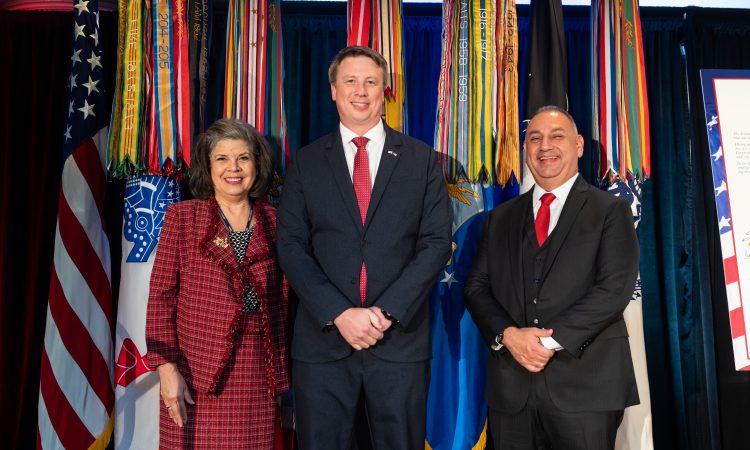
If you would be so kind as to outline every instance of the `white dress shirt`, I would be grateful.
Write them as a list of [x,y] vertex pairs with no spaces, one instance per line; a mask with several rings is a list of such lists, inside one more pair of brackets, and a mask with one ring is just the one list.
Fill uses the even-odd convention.
[[[369,139],[366,146],[367,150],[370,176],[371,188],[373,187],[384,147],[385,139],[385,130],[382,121],[378,121],[377,125],[366,132],[363,136]],[[340,132],[350,177],[353,178],[353,169],[355,156],[357,151],[357,147],[351,140],[360,135],[358,135],[340,123]]]
[[[563,207],[573,185],[578,177],[577,173],[564,183],[551,191],[555,198],[550,204],[550,220],[548,232],[549,237],[559,220]],[[533,210],[535,220],[541,205],[541,196],[547,192],[537,185],[535,185],[532,194]],[[553,337],[541,337],[540,341],[546,348],[558,351],[564,349]]]
[[[548,236],[551,234],[557,223],[561,214],[563,207],[573,185],[578,176],[578,173],[558,187],[550,191],[556,198],[550,203],[550,221],[548,231]],[[533,189],[532,196],[534,220],[536,217],[541,204],[541,196],[547,192],[536,184]]]

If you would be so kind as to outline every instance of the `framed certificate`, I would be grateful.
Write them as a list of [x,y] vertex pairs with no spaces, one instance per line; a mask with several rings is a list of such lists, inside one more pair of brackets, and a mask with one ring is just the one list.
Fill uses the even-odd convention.
[[720,237],[735,365],[737,370],[750,371],[750,350],[747,333],[750,328],[750,253],[750,201],[747,196],[750,191],[750,121],[747,116],[750,103],[750,70],[701,70],[701,77],[713,179],[714,193]]

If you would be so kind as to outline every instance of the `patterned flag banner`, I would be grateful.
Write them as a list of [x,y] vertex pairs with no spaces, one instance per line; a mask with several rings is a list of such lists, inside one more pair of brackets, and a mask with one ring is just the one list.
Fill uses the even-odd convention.
[[[626,307],[623,316],[628,330],[631,353],[640,400],[640,404],[626,408],[616,436],[615,450],[653,450],[653,430],[645,344],[643,322],[641,278],[639,273],[631,302]],[[641,219],[642,182],[636,178],[630,177],[625,181],[617,179],[606,189],[612,194],[625,200],[630,204],[636,231]]]
[[497,171],[497,180],[499,184],[506,185],[514,175],[517,181],[521,173],[519,144],[518,83],[518,33],[515,0],[504,0],[498,2],[495,48],[497,52],[496,61],[496,69],[493,73],[493,86],[495,90],[496,99],[494,105],[495,115],[493,119],[494,127],[493,131],[495,138],[495,164]]
[[286,119],[283,97],[283,82],[284,76],[280,0],[270,0],[268,10],[269,22],[267,31],[268,43],[267,88],[267,99],[265,113],[265,124],[264,135],[275,152],[275,164],[279,174],[283,175],[290,157]]
[[385,92],[385,120],[390,127],[407,134],[408,130],[406,119],[406,93],[403,33],[403,5],[401,0],[348,0],[347,7],[348,36],[347,45],[355,45],[369,47],[382,55],[387,61],[389,68],[386,81]]
[[174,164],[178,145],[176,124],[177,120],[176,113],[174,57],[175,49],[173,45],[174,35],[172,19],[172,7],[171,0],[152,0],[152,43],[153,91],[155,102],[155,122],[151,125],[156,129],[157,141],[157,148],[151,151],[152,156],[149,160],[149,169],[155,164],[159,167],[169,160]]
[[624,181],[629,174],[643,181],[648,178],[650,171],[650,141],[648,105],[641,26],[637,0],[593,0],[591,12],[592,26],[592,118],[594,143],[599,147],[600,167],[599,175],[601,179],[618,177]]
[[112,384],[113,361],[111,332],[112,310],[110,253],[102,217],[106,177],[105,172],[105,155],[109,112],[103,96],[101,54],[98,31],[98,0],[77,0],[74,4],[73,48],[66,124],[64,134],[63,157],[64,163],[59,197],[58,214],[44,343],[42,354],[38,412],[37,448],[54,449],[104,449],[109,444],[113,427],[114,398]]
[[750,297],[750,209],[742,198],[750,189],[750,128],[748,124],[746,110],[750,97],[750,70],[701,70],[701,76],[707,129],[719,234],[720,238],[735,367],[739,371],[750,371],[750,343],[747,332],[750,328],[750,307],[743,301]]
[[190,98],[189,56],[186,0],[119,0],[119,40],[117,77],[108,149],[108,162],[111,173],[118,177],[134,176],[143,173],[171,176],[181,176],[189,168],[191,142],[193,125]]
[[150,51],[152,88],[150,92],[152,108],[149,115],[149,143],[145,148],[147,149],[148,173],[171,176],[183,170],[183,164],[189,165],[190,137],[189,84],[187,80],[187,37],[185,29],[185,19],[186,9],[183,0],[151,0],[151,45]]
[[148,81],[144,76],[145,69],[143,65],[144,57],[145,25],[148,21],[141,1],[119,0],[118,47],[117,75],[108,146],[108,163],[113,174],[123,176],[132,171],[141,171],[143,162],[141,156],[142,134]]
[[441,68],[438,84],[438,103],[436,117],[435,147],[441,154],[446,177],[453,181],[464,178],[471,182],[497,182],[503,184],[519,178],[520,165],[518,133],[517,64],[517,22],[514,1],[457,0],[443,2],[443,36]]
[[[648,178],[650,171],[650,154],[649,125],[641,28],[637,0],[593,0],[591,9],[592,31],[591,49],[592,61],[592,118],[593,142],[600,156],[600,178],[609,191],[631,203],[636,227],[640,218],[641,183]],[[623,314],[628,329],[630,345],[641,404],[626,408],[617,436],[616,449],[633,449],[648,450],[653,449],[652,419],[643,332],[642,299],[639,278],[633,298]]]
[[226,47],[226,64],[223,115],[247,121],[265,136],[275,151],[276,170],[283,175],[289,156],[287,132],[282,92],[283,82],[283,52],[280,9],[280,0],[229,0],[227,22]]
[[191,143],[198,134],[204,131],[208,127],[206,113],[208,82],[208,57],[212,32],[213,2],[209,0],[190,0],[188,9],[189,57],[190,103],[193,107],[192,110]]
[[123,214],[121,275],[115,345],[116,364],[114,374],[116,405],[115,436],[115,449],[157,449],[159,442],[159,412],[160,402],[158,374],[149,370],[146,358],[145,326],[149,284],[158,241],[167,207],[181,198],[179,184],[172,178],[156,176],[129,177],[126,187]]
[[174,34],[173,38],[174,50],[174,67],[175,89],[176,132],[178,136],[179,148],[182,160],[189,168],[192,132],[191,131],[191,106],[189,54],[189,32],[186,19],[187,9],[186,0],[172,0],[174,13],[172,17]]

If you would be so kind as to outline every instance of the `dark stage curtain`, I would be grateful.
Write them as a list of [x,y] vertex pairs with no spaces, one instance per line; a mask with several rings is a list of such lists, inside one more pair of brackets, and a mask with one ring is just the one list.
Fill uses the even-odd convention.
[[[47,12],[0,12],[0,61],[5,62],[0,74],[0,191],[0,357],[0,434],[3,448],[31,448],[35,447],[40,362],[46,319],[47,299],[53,255],[59,187],[62,169],[62,149],[72,43],[73,13]],[[122,212],[122,183],[109,183],[105,200],[107,230],[115,229],[115,242],[111,241],[114,291],[119,283],[119,222]],[[112,91],[116,50],[116,17],[110,13],[100,15],[101,27],[100,37],[104,53],[102,60],[106,75],[103,88]]]
[[[735,372],[731,342],[723,267],[714,199],[714,190],[706,132],[705,119],[699,74],[699,69],[750,69],[750,10],[716,10],[692,8],[686,12],[684,43],[687,65],[690,107],[689,127],[686,131],[690,139],[692,164],[690,175],[694,192],[692,215],[695,237],[692,243],[695,263],[693,270],[693,295],[700,297],[700,302],[692,302],[707,311],[701,316],[703,329],[710,329],[712,311],[716,343],[716,373],[706,373],[706,378],[713,377],[717,380],[720,424],[721,446],[725,449],[747,448],[748,419],[746,403],[750,396],[750,372]],[[703,345],[708,346],[710,341],[704,338]],[[698,420],[692,425],[701,426]],[[713,427],[720,428],[717,422]]]
[[[750,391],[748,374],[734,372],[721,264],[697,68],[750,68],[750,12],[642,8],[652,141],[652,179],[645,184],[641,232],[644,320],[649,368],[656,449],[742,449],[748,415],[741,411]],[[72,17],[66,13],[0,13],[0,60],[7,65],[0,75],[0,145],[0,184],[0,359],[0,396],[6,403],[0,414],[0,432],[11,449],[34,447],[40,350],[43,338],[61,162],[61,148],[67,77],[69,72]],[[291,152],[332,130],[337,124],[335,105],[331,102],[327,71],[328,62],[346,42],[345,4],[283,2],[282,8],[285,68],[285,100]],[[410,134],[432,144],[441,46],[441,5],[406,5],[404,24]],[[588,7],[564,8],[568,59],[570,106],[582,134],[590,141],[590,68]],[[220,109],[221,65],[226,12],[217,11],[214,30],[210,116],[216,117]],[[520,113],[524,116],[525,53],[528,42],[528,6],[518,7]],[[110,182],[107,205],[108,228],[118,240],[122,201],[121,184]],[[106,69],[114,76],[116,17],[103,15],[102,34],[110,37],[105,43]],[[579,167],[585,178],[593,182],[599,166],[588,142]],[[119,280],[119,242],[112,242],[114,284]]]
[[686,70],[681,51],[683,19],[665,17],[644,19],[643,32],[651,124],[652,178],[643,185],[643,220],[640,226],[644,321],[651,392],[655,447],[689,449],[718,448],[717,412],[711,300],[694,289],[694,268],[698,262],[693,248],[696,236],[692,215],[695,204],[694,185],[691,174],[691,148],[685,125],[689,121]]
[[60,20],[59,15],[32,13],[0,13],[0,59],[6,65],[0,73],[0,181],[2,185],[0,209],[0,352],[0,398],[4,399],[0,412],[0,434],[9,448],[31,448],[35,440],[35,435],[40,356],[44,331],[57,206],[57,190],[60,181],[64,109],[71,43],[72,20]]
[[335,8],[322,14],[313,14],[314,6],[299,12],[295,9],[289,12],[282,10],[282,30],[284,42],[284,62],[285,66],[284,99],[289,130],[289,141],[291,152],[296,152],[299,148],[332,131],[338,123],[338,117],[335,106],[331,99],[327,70],[328,65],[338,51],[346,45],[346,24],[345,9]]
[[426,10],[418,11],[418,15],[408,15],[404,17],[404,59],[407,78],[407,108],[408,134],[432,145],[434,141],[437,101],[437,88],[439,77],[442,46],[441,34],[442,30],[442,24],[439,8],[434,8],[434,15],[427,15],[431,11]]

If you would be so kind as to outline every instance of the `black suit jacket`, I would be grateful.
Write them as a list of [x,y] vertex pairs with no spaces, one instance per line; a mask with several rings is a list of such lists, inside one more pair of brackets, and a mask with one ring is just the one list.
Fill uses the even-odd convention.
[[428,296],[440,270],[450,256],[452,212],[437,154],[425,144],[386,127],[385,144],[372,192],[366,220],[363,226],[338,130],[299,150],[287,173],[278,214],[278,242],[279,262],[300,300],[294,327],[292,358],[307,362],[333,361],[350,355],[353,350],[335,328],[327,324],[348,308],[359,306],[359,274],[362,261],[366,263],[368,278],[366,306],[379,306],[400,322],[387,332],[385,338],[369,350],[381,359],[403,362],[430,359]]
[[[561,410],[571,412],[616,410],[639,403],[626,329],[622,314],[632,295],[639,265],[639,250],[630,209],[626,202],[591,186],[579,176],[569,194],[558,222],[546,243],[549,247],[537,304],[538,327],[553,329],[553,337],[564,349],[556,353],[542,372],[552,400]],[[483,236],[465,288],[465,302],[484,339],[491,345],[499,332],[510,326],[525,327],[523,276],[521,246],[527,218],[532,214],[532,191],[525,194],[494,209],[487,217]],[[523,408],[528,398],[532,374],[524,369],[507,350],[493,353],[488,363],[486,394],[490,407],[504,413],[515,413]]]

